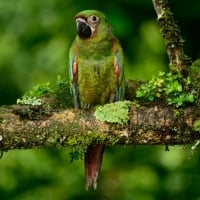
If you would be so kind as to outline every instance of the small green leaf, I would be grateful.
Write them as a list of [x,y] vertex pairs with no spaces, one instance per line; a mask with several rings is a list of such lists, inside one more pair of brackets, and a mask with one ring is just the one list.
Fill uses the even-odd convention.
[[69,154],[71,163],[72,162],[75,160],[79,160],[81,157],[81,155],[79,151],[75,150],[73,152],[72,150]]
[[194,131],[196,131],[200,132],[200,120],[195,120],[197,121],[194,121],[193,127]]

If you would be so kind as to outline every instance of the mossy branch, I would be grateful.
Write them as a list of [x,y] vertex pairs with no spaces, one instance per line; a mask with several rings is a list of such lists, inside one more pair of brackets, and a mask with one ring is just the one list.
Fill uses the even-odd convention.
[[180,33],[180,29],[177,23],[174,18],[173,14],[171,11],[167,0],[152,0],[154,8],[156,12],[157,16],[157,22],[163,37],[166,47],[166,48],[170,63],[171,71],[180,74],[184,77],[188,76],[188,64],[190,65],[191,64],[191,60],[184,52],[183,48],[183,44],[184,40],[182,38]]
[[[117,118],[112,118],[112,114],[106,111],[105,122],[100,121],[102,113],[98,117],[99,107],[94,114],[94,110],[89,111],[81,110],[76,110],[71,108],[65,109],[58,109],[51,107],[51,103],[54,104],[54,101],[45,99],[45,104],[35,105],[14,105],[0,108],[0,149],[4,150],[17,149],[24,149],[58,147],[64,147],[68,146],[73,148],[84,149],[92,143],[103,143],[108,145],[121,144],[125,145],[156,144],[163,144],[168,145],[193,143],[196,139],[200,139],[200,111],[199,107],[192,105],[186,107],[178,108],[166,104],[166,102],[159,98],[156,102],[140,105],[125,100],[121,105],[117,102],[112,106],[111,111],[117,109],[118,113],[123,113],[124,117],[120,114],[119,123]],[[130,80],[127,84],[127,90],[126,97],[130,99],[135,98],[135,92],[141,83]],[[105,109],[111,110],[106,105]]]

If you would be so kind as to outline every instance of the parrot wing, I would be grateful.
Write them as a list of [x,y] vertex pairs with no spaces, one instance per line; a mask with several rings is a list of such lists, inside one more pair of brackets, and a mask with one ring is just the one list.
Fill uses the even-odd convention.
[[114,70],[116,82],[117,97],[116,95],[115,101],[119,101],[123,99],[124,93],[125,84],[124,77],[123,59],[123,54],[122,49],[120,45],[118,40],[117,39],[113,39],[113,43],[112,48],[114,55]]
[[78,80],[78,63],[77,58],[72,48],[71,48],[69,52],[69,73],[70,81],[71,91],[73,96],[74,104],[75,108],[79,108],[80,104],[79,101],[79,97],[77,84]]

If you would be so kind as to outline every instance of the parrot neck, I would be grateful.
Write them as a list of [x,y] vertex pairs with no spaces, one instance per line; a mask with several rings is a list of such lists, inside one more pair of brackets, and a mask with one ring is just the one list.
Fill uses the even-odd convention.
[[109,56],[111,53],[113,37],[108,37],[108,38],[100,40],[101,39],[96,40],[98,39],[92,38],[83,40],[79,38],[76,39],[77,47],[77,52],[79,56],[87,57],[89,58],[92,54],[93,58],[97,57],[96,58],[104,56]]

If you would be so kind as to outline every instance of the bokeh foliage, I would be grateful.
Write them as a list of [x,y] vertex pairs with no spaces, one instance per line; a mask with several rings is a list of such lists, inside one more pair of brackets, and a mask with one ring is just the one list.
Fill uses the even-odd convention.
[[[163,41],[155,21],[156,16],[150,0],[121,0],[101,1],[87,0],[83,1],[61,0],[0,0],[0,104],[12,104],[25,92],[29,90],[36,84],[50,82],[56,84],[57,76],[67,77],[68,50],[75,35],[74,15],[81,10],[88,9],[97,9],[105,13],[113,27],[115,33],[120,40],[125,53],[126,67],[126,78],[143,80],[149,79],[158,74],[158,72],[167,70],[168,61]],[[0,162],[0,199],[5,200],[33,200],[37,199],[45,200],[105,199],[138,199],[142,200],[165,199],[200,199],[199,183],[200,179],[198,170],[200,166],[198,149],[192,155],[190,146],[170,148],[170,152],[165,152],[163,147],[124,147],[120,146],[106,149],[102,172],[98,190],[88,192],[84,191],[84,173],[82,160],[70,163],[69,153],[67,149],[31,150],[21,150],[6,152]],[[200,22],[200,1],[196,0],[189,2],[185,0],[170,1],[170,4],[176,18],[180,24],[183,37],[186,41],[185,46],[186,53],[194,59],[200,56],[199,26]]]

